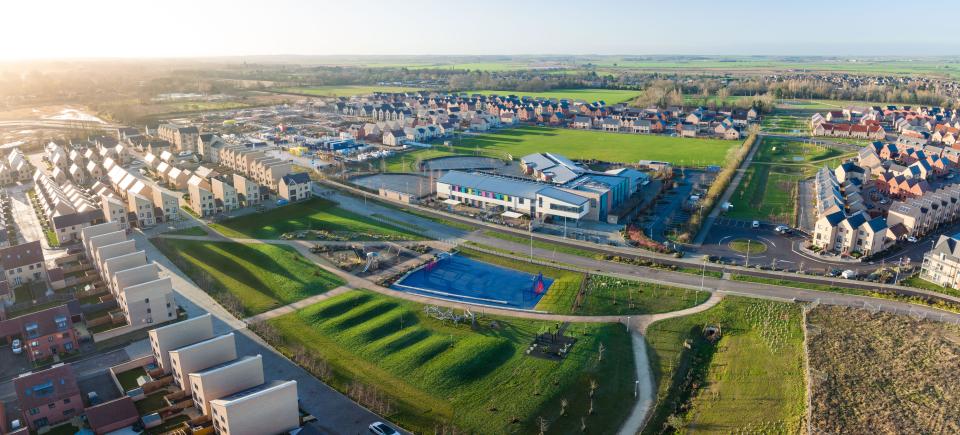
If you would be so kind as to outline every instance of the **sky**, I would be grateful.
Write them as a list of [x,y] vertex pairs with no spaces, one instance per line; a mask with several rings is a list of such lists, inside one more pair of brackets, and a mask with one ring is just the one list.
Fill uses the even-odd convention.
[[[649,54],[915,56],[960,54],[960,38],[950,37],[950,32],[930,31],[913,24],[898,26],[891,14],[903,8],[903,3],[889,0],[778,1],[742,0],[713,1],[499,0],[464,1],[452,0],[228,0],[150,0],[0,0],[0,59],[92,58],[149,58],[271,55],[384,55]],[[960,16],[960,1],[924,1],[926,18]]]

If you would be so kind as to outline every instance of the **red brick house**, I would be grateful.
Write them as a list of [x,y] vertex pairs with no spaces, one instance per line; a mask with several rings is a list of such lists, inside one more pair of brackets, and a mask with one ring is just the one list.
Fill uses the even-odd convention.
[[51,426],[68,420],[82,413],[84,408],[83,402],[74,371],[71,365],[61,363],[43,371],[25,374],[13,380],[15,393],[22,411],[22,416],[28,427],[34,430],[47,426]]
[[80,349],[70,310],[66,304],[56,307],[28,314],[0,322],[0,336],[9,338],[18,336],[23,340],[24,350],[31,361],[43,360],[56,354],[74,352]]

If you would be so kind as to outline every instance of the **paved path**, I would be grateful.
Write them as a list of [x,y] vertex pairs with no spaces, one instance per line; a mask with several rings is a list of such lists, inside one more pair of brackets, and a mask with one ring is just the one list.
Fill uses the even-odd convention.
[[755,141],[747,155],[739,167],[737,168],[736,173],[719,200],[714,203],[713,209],[704,221],[693,242],[697,246],[702,245],[703,241],[713,225],[713,223],[722,211],[722,204],[728,202],[738,187],[747,169],[751,164],[755,154],[762,144],[763,139],[763,135],[757,135]]
[[661,320],[689,315],[707,310],[718,304],[724,297],[718,293],[713,293],[709,299],[704,303],[691,308],[677,311],[646,316],[637,316],[636,320],[631,322],[631,337],[632,345],[635,355],[635,364],[637,384],[635,390],[639,396],[629,417],[623,424],[619,432],[620,435],[632,435],[638,433],[644,426],[655,399],[655,385],[647,351],[647,347],[644,337],[647,327],[654,322]]
[[248,324],[264,321],[287,314],[291,313],[314,304],[340,295],[353,290],[353,288],[346,286],[340,286],[324,293],[312,296],[290,304],[253,316],[243,319],[244,322]]

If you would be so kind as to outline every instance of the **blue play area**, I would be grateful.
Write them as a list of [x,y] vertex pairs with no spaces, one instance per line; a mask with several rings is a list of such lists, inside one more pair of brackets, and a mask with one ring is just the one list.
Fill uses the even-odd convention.
[[411,273],[393,285],[393,289],[436,298],[498,307],[520,309],[533,309],[552,284],[553,279],[497,266],[457,255],[446,256]]

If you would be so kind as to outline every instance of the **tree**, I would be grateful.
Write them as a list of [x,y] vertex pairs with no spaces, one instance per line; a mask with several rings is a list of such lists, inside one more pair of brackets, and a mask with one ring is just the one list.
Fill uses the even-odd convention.
[[566,414],[566,409],[568,405],[568,402],[566,398],[562,398],[560,404],[561,408],[560,415],[563,416]]
[[542,417],[538,417],[538,425],[539,433],[540,435],[544,435],[549,428],[549,422],[541,416]]

